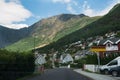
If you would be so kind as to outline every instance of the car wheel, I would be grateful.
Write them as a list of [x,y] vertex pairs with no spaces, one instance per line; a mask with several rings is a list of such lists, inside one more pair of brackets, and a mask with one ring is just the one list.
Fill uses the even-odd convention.
[[105,70],[104,72],[107,76],[109,72],[108,71],[108,70]]
[[116,77],[117,75],[118,77],[118,72],[116,71],[112,71],[112,76]]

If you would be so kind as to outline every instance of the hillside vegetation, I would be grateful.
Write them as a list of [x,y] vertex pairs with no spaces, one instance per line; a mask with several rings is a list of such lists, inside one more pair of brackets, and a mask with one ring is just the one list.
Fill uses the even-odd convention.
[[43,19],[38,22],[34,24],[28,28],[30,32],[29,31],[29,36],[23,39],[18,41],[18,42],[11,45],[7,47],[6,48],[6,49],[14,51],[18,50],[21,51],[25,51],[30,50],[34,48],[34,44],[35,45],[37,49],[37,47],[41,47],[47,45],[48,45],[48,44],[58,40],[59,39],[75,31],[80,29],[89,24],[95,21],[101,17],[90,17],[86,16],[83,14],[78,15],[68,14],[62,14],[60,15],[55,16],[45,19]]
[[21,39],[22,39],[28,36],[29,33],[28,28],[25,28],[18,30],[7,28],[3,26],[0,26],[0,48],[2,48],[14,43]]
[[50,48],[54,48],[56,50],[62,49],[64,46],[77,41],[81,40],[85,39],[84,40],[90,37],[92,37],[100,35],[104,35],[104,34],[112,31],[112,32],[116,31],[115,32],[120,30],[120,14],[119,16],[120,12],[120,4],[116,4],[118,5],[114,6],[112,10],[110,10],[110,12],[101,18],[90,24],[89,24],[83,28],[80,29],[64,37],[53,43],[51,43],[51,44],[39,49],[40,51],[44,51],[42,50],[46,51],[52,49]]

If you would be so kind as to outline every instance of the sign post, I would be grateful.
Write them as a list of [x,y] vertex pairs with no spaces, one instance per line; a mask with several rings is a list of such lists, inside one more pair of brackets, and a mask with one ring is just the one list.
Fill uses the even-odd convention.
[[97,55],[98,65],[98,71],[99,73],[100,64],[100,60],[99,53],[97,51]]
[[105,47],[97,46],[94,47],[93,48],[92,46],[91,51],[96,53],[97,54],[98,66],[98,70],[99,72],[100,64],[100,59],[99,52],[105,52],[106,51]]

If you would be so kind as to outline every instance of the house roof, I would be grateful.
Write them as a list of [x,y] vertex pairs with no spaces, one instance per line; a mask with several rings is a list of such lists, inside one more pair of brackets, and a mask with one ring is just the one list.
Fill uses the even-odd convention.
[[68,53],[64,59],[63,57],[63,62],[66,62],[73,61],[73,59],[71,55],[69,54]]
[[61,57],[62,55],[63,59],[65,58],[67,54],[62,54]]
[[81,51],[77,51],[73,56],[80,56],[81,55]]
[[104,46],[107,42],[108,43],[114,44],[114,41],[108,40],[107,40],[103,43]]
[[104,45],[109,42],[113,44],[116,44],[120,42],[120,38],[106,38],[108,39],[104,39],[100,41],[98,45]]

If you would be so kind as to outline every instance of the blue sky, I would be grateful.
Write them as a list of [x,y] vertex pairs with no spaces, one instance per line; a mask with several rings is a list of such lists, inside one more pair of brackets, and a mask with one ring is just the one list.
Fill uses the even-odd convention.
[[106,14],[115,4],[120,3],[120,0],[0,0],[0,11],[1,9],[0,16],[0,25],[3,25],[7,27],[12,28],[18,29],[20,28],[29,26],[38,21],[44,18],[47,18],[52,16],[61,14],[65,13],[70,14],[80,14],[82,13],[91,17],[96,16],[101,16]]

